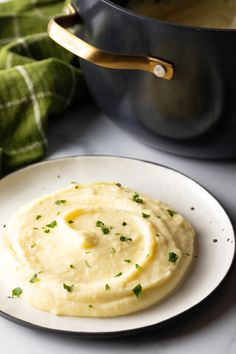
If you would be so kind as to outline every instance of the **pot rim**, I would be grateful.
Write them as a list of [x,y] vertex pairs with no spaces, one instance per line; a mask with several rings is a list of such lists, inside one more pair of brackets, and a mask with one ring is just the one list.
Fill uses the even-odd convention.
[[176,27],[181,29],[194,30],[205,32],[220,32],[224,33],[225,32],[236,33],[236,28],[224,28],[204,27],[196,26],[181,24],[173,23],[168,21],[157,19],[147,16],[139,14],[125,8],[120,5],[116,4],[114,1],[110,0],[97,0],[99,1],[114,8],[131,16],[139,18],[141,20],[150,21],[155,23],[159,23],[170,27]]

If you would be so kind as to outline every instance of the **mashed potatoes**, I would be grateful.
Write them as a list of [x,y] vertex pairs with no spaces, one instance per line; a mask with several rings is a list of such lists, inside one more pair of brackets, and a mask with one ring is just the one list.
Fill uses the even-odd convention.
[[162,202],[151,199],[116,183],[101,183],[81,184],[73,183],[69,186],[33,201],[24,206],[14,214],[5,227],[1,239],[1,267],[4,267],[9,284],[9,295],[20,297],[35,307],[59,315],[100,317],[124,315],[147,307],[159,301],[176,288],[186,272],[193,257],[194,232],[190,224],[180,215]]
[[129,0],[127,7],[130,9],[140,14],[171,22],[181,24],[196,26],[216,28],[227,28],[236,29],[236,0],[163,0]]

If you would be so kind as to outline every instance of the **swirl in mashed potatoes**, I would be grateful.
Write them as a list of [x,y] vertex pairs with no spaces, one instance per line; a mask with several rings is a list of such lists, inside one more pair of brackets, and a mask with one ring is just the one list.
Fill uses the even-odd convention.
[[99,317],[118,316],[138,311],[160,301],[176,288],[186,272],[193,258],[194,232],[190,224],[179,214],[161,202],[142,195],[117,183],[100,183],[80,184],[74,183],[67,187],[32,201],[18,210],[9,221],[2,234],[1,262],[5,269],[10,286],[9,292],[14,288],[18,289],[12,294],[20,297],[35,307],[59,315]]

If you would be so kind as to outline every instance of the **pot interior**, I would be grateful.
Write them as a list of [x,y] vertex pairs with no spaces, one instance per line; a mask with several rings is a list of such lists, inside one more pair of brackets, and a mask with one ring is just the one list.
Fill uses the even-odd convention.
[[213,28],[236,29],[236,0],[162,0],[126,0],[128,1],[120,0],[113,1],[113,2],[137,13],[138,14],[178,24],[188,25],[192,26]]

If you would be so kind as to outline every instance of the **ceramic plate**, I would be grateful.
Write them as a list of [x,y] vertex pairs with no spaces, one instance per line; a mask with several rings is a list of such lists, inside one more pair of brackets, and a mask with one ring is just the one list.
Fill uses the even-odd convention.
[[72,181],[84,182],[105,181],[116,181],[130,188],[157,199],[164,201],[188,219],[196,230],[197,238],[197,252],[192,269],[182,285],[170,296],[164,301],[141,312],[115,318],[88,318],[60,317],[32,308],[21,300],[7,298],[9,290],[0,287],[0,309],[2,316],[25,325],[57,331],[94,336],[106,336],[126,334],[157,325],[161,325],[192,308],[201,302],[218,287],[230,269],[235,253],[235,238],[233,228],[228,216],[220,204],[212,195],[196,182],[178,172],[166,167],[147,162],[125,158],[102,156],[81,156],[48,161],[33,165],[10,175],[0,180],[0,203],[1,207],[0,220],[0,225],[4,225],[13,211],[25,203],[44,194],[67,185]]

